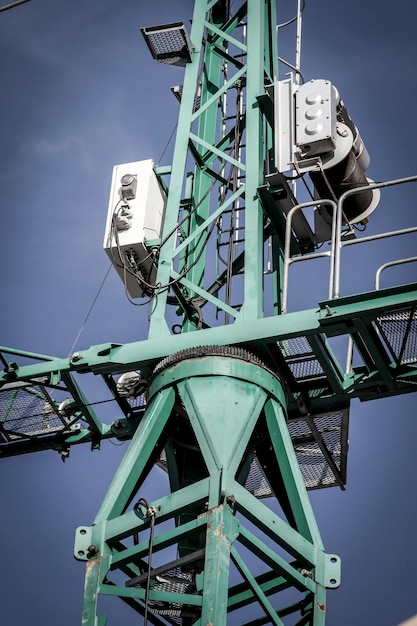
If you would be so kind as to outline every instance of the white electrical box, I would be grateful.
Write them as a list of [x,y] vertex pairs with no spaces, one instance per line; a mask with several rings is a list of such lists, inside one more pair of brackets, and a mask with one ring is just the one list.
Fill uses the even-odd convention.
[[315,79],[301,85],[295,95],[296,117],[296,144],[303,154],[310,156],[321,154],[334,150],[337,142],[336,125],[336,109],[338,101],[338,93],[329,81],[321,79]]
[[159,182],[154,170],[152,160],[140,161],[116,165],[113,171],[104,242],[104,248],[110,259],[124,283],[129,294],[133,297],[141,297],[151,292],[147,287],[155,285],[156,275],[156,269],[152,252],[146,245],[147,242],[160,239],[162,231],[166,202],[166,195]]
[[337,130],[337,108],[340,98],[336,89],[329,81],[322,79],[315,79],[301,85],[297,84],[293,76],[282,81],[276,81],[274,88],[275,144],[275,158],[278,172],[285,172],[295,168],[299,171],[308,171],[315,168],[319,157],[327,156],[337,149],[340,139]]

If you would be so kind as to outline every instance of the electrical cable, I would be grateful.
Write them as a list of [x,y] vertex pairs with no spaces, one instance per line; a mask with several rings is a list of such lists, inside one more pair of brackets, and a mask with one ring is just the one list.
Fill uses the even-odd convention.
[[362,228],[357,225],[359,224],[355,223],[352,223],[354,224],[351,224],[354,228],[356,230],[359,232],[364,232],[366,230],[367,224],[365,223],[360,223],[362,224]]
[[278,61],[282,63],[291,69],[297,74],[299,75],[302,81],[302,83],[305,83],[305,79],[303,74],[302,74],[301,70],[297,68],[292,64],[281,57],[278,56]]
[[81,335],[90,316],[94,306],[99,296],[107,278],[110,272],[112,265],[110,264],[108,268],[104,278],[101,283],[89,309],[82,325],[78,333],[70,350],[68,357],[70,357],[73,353],[76,345]]
[[147,574],[145,594],[145,605],[144,622],[144,626],[147,626],[148,622],[149,597],[151,578],[152,555],[153,549],[154,531],[156,510],[152,507],[150,507],[148,503],[144,498],[140,498],[134,506],[134,511],[136,511],[141,507],[145,508],[146,514],[145,512],[146,517],[150,520],[150,528],[149,545],[147,569]]
[[[115,240],[117,251],[120,262],[119,264],[113,253],[113,246],[111,249],[111,253],[114,264],[136,278],[146,292],[160,293],[179,281],[198,261],[201,256],[202,252],[198,255],[196,260],[189,266],[176,278],[165,285],[153,285],[149,283],[133,269],[127,265],[125,255],[121,252],[116,219],[118,214],[122,207],[122,199],[117,204],[112,216],[111,233],[111,238]],[[179,227],[183,225],[199,207],[211,191],[216,182],[215,178],[207,190],[200,200],[187,214],[165,237],[159,245],[160,249],[172,235],[177,231]],[[142,263],[153,255],[152,251],[140,261]],[[143,304],[135,303],[128,297],[129,302],[136,305],[140,306]],[[126,278],[124,281],[126,291]],[[211,234],[213,227],[208,233]]]
[[178,124],[178,122],[176,122],[172,131],[169,137],[165,147],[160,157],[159,156],[158,164],[160,163],[163,158],[173,137],[176,131]]
[[[295,16],[286,22],[282,23],[277,25],[277,30],[288,26],[298,20],[299,15],[298,12]],[[306,2],[306,0],[303,0],[302,7],[301,5],[300,13],[302,14],[305,8]]]
[[301,180],[303,183],[305,187],[307,192],[310,196],[310,198],[314,201],[315,199],[314,194],[309,187],[305,177],[305,173],[304,173],[300,175]]

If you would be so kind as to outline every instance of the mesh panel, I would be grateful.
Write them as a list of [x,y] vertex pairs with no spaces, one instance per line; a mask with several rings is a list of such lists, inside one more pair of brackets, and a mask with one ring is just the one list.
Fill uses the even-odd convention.
[[127,400],[129,404],[132,409],[143,408],[147,407],[146,406],[146,396],[145,394],[141,394],[135,398],[131,398],[131,397],[127,398]]
[[171,29],[171,30],[155,32],[148,32],[148,39],[156,55],[163,55],[173,53],[173,51],[181,51],[184,47],[185,43],[183,35],[181,31]]
[[[307,422],[302,419],[288,423],[289,432],[293,442],[296,455],[307,489],[314,489],[331,486],[338,483],[314,435]],[[343,449],[343,420],[347,415],[347,411],[313,418],[314,425],[339,471],[342,469],[342,463],[343,455],[347,454],[347,449]]]
[[306,337],[302,337],[293,338],[277,342],[286,362],[290,369],[294,377],[298,381],[309,380],[323,376],[324,372],[312,349],[310,344]]
[[411,308],[407,310],[399,311],[384,315],[377,319],[377,324],[397,361],[401,365],[409,364],[417,362],[417,310]]
[[23,386],[3,390],[0,394],[0,419],[3,437],[8,441],[27,436],[41,435],[58,431],[67,425],[65,418],[58,413],[57,405],[51,398],[43,386],[37,385]]
[[297,446],[295,449],[297,458],[303,477],[307,489],[314,489],[314,488],[331,486],[336,484],[335,478],[318,445],[316,444],[310,444],[312,445]]
[[[195,588],[194,575],[192,571],[188,571],[180,567],[176,567],[150,581],[150,587],[153,591],[183,594],[195,592]],[[170,623],[178,626],[182,626],[184,617],[189,618],[191,614],[194,618],[198,617],[196,607],[189,608],[182,603],[175,602],[149,601],[149,607],[150,611],[163,617]]]
[[271,497],[273,494],[272,490],[265,476],[257,459],[253,459],[245,485],[245,488],[256,497],[260,499],[262,498]]

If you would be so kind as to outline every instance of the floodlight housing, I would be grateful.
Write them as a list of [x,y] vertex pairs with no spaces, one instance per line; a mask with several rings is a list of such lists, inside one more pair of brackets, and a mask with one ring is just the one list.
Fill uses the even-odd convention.
[[[201,82],[198,82],[197,85],[195,94],[194,98],[193,111],[194,112],[200,107],[201,101]],[[178,85],[171,87],[171,91],[178,101],[180,103],[181,103],[183,92],[183,85]]]
[[140,28],[149,49],[154,59],[161,63],[183,67],[192,60],[192,45],[187,31],[183,22],[178,22],[145,28]]

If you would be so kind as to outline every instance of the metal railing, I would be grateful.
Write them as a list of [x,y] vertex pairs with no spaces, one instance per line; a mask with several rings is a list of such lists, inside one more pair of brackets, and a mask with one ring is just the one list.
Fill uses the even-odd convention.
[[[328,257],[330,261],[328,299],[340,298],[341,251],[343,247],[361,244],[417,232],[417,226],[382,233],[357,239],[351,239],[343,240],[343,205],[347,198],[361,192],[413,182],[417,182],[417,175],[409,177],[376,183],[371,183],[365,188],[357,188],[346,191],[339,199],[337,204],[331,200],[316,200],[296,205],[288,212],[286,225],[282,295],[282,313],[287,313],[289,278],[289,267],[294,263],[324,257]],[[314,207],[314,210],[323,205],[330,205],[333,215],[331,231],[330,250],[302,256],[291,256],[290,249],[293,217],[296,212],[309,207]],[[417,256],[385,263],[378,269],[376,277],[375,288],[379,289],[380,274],[388,267],[417,261]]]
[[[417,262],[417,257],[410,257],[408,258],[402,259],[394,261],[388,262],[379,267],[376,274],[375,279],[375,290],[379,290],[380,286],[380,278],[383,271],[390,267],[401,265],[413,262]],[[415,229],[417,232],[417,227]]]
[[[296,205],[288,212],[287,216],[285,237],[283,286],[282,289],[282,307],[281,312],[286,314],[287,310],[289,275],[289,268],[291,264],[313,259],[327,257],[330,259],[329,283],[329,300],[333,291],[335,258],[336,228],[336,221],[335,217],[337,209],[336,203],[331,200],[317,200]],[[332,209],[333,217],[331,231],[331,248],[327,251],[318,252],[303,256],[297,256],[291,257],[291,251],[292,221],[295,213],[305,208],[322,206],[327,205]]]

